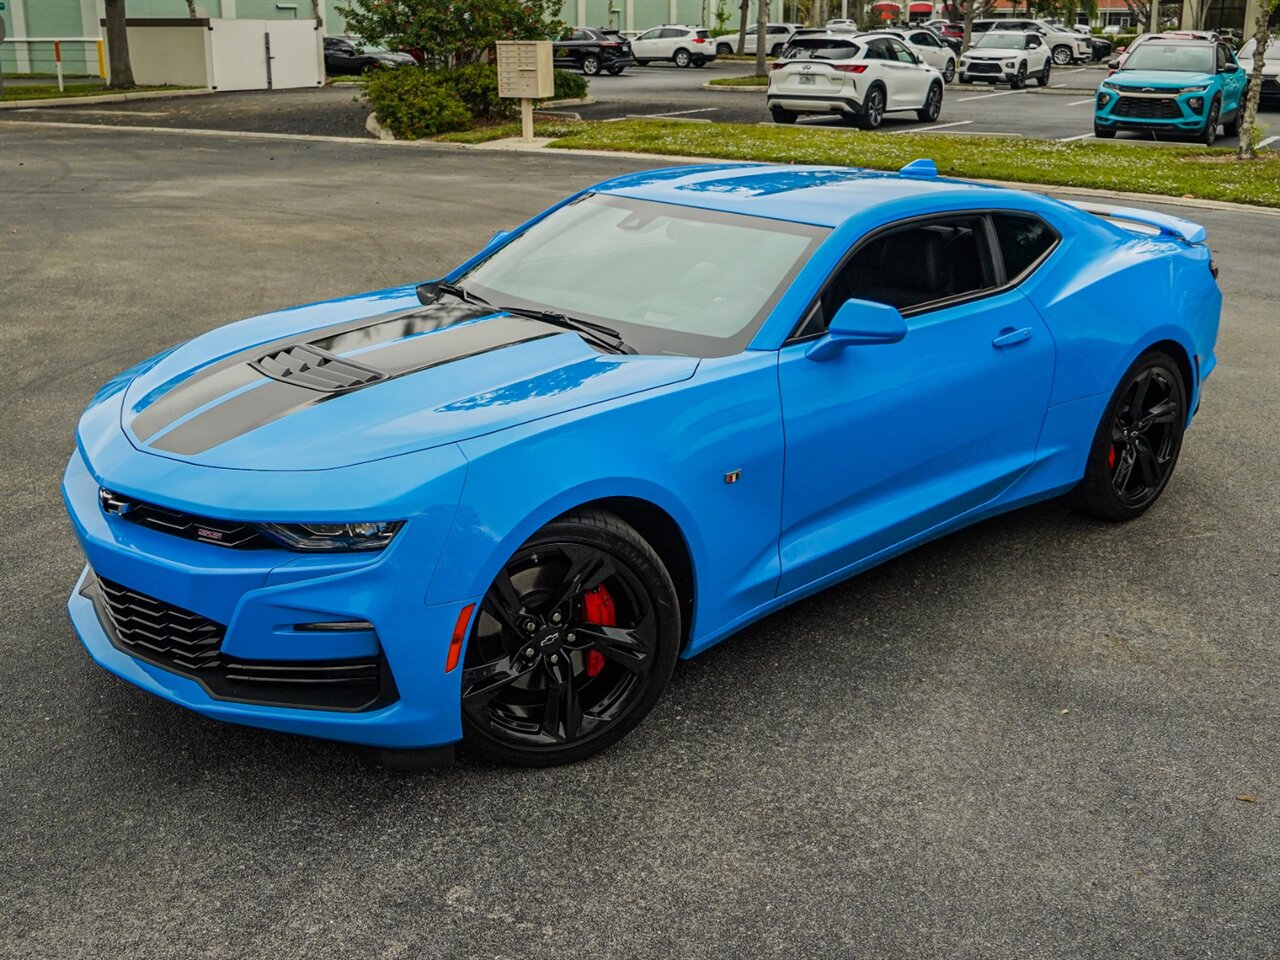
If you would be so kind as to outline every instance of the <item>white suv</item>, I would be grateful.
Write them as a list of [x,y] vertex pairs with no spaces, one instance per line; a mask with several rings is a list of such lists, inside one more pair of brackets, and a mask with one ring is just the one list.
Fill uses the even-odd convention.
[[658,60],[668,60],[680,67],[702,67],[708,62],[716,59],[716,46],[708,30],[702,27],[683,25],[664,25],[647,31],[631,41],[632,56],[640,67]]
[[1048,86],[1053,59],[1047,41],[1040,34],[1001,30],[992,30],[978,36],[967,52],[962,55],[958,69],[959,83],[987,82],[992,84],[1008,82],[1013,90],[1025,88],[1028,80],[1034,78],[1040,87]]
[[973,27],[974,33],[984,33],[991,30],[1005,30],[1039,34],[1045,41],[1055,64],[1065,66],[1077,61],[1092,61],[1092,43],[1090,38],[1083,36],[1068,28],[1054,26],[1040,20],[1027,19],[1003,18],[975,20]]
[[837,114],[854,119],[864,129],[878,128],[887,112],[913,111],[921,122],[934,122],[940,113],[945,85],[941,73],[925,63],[895,36],[835,33],[822,36],[802,35],[793,39],[780,59],[773,64],[767,92],[767,104],[775,123],[793,124],[800,114]]
[[889,29],[869,31],[869,35],[885,35],[894,36],[905,44],[923,61],[941,72],[945,82],[950,83],[956,76],[957,54],[933,31],[921,28],[908,30]]
[[[793,23],[768,23],[766,30],[766,52],[772,56],[779,56],[794,32],[802,25]],[[721,56],[733,54],[736,50],[737,34],[727,34],[716,39],[716,53]],[[747,28],[743,48],[744,54],[755,54],[757,49],[757,26],[753,24]]]

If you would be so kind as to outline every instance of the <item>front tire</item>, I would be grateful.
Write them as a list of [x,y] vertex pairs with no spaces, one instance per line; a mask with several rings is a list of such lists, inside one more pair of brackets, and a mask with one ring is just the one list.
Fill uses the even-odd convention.
[[1074,58],[1074,54],[1070,47],[1064,45],[1060,45],[1052,48],[1052,59],[1054,63],[1060,66],[1066,66],[1071,64]]
[[1216,143],[1220,112],[1220,102],[1216,99],[1211,103],[1209,115],[1204,126],[1198,137],[1199,141],[1209,148]]
[[721,43],[717,45],[716,50],[717,56],[728,56],[733,54],[734,50],[732,46],[726,43]]
[[1075,511],[1107,521],[1132,520],[1146,511],[1160,496],[1172,475],[1179,454],[1187,418],[1187,391],[1177,363],[1167,354],[1157,351],[1141,355],[1122,377],[1104,413],[1088,453],[1084,478],[1064,499]]
[[662,694],[676,662],[681,634],[679,603],[674,584],[660,558],[636,530],[611,513],[589,510],[566,515],[541,529],[514,553],[490,587],[476,615],[461,671],[463,747],[473,755],[501,764],[540,767],[579,761],[606,749],[640,723]]
[[924,104],[922,108],[916,111],[919,121],[926,123],[932,123],[936,121],[940,113],[943,99],[943,93],[942,86],[936,82],[931,85]]
[[1095,122],[1094,127],[1094,137],[1098,139],[1114,139],[1116,135],[1116,129],[1104,127]]

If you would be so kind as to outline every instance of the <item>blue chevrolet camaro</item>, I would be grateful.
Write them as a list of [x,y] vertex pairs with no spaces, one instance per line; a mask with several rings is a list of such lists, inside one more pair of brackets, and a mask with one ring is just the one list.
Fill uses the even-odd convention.
[[545,765],[581,759],[620,739],[653,707],[679,658],[696,654],[771,611],[951,530],[1021,505],[1061,495],[1086,515],[1121,521],[1145,512],[1167,485],[1213,358],[1222,296],[1201,226],[1153,212],[1074,206],[1039,195],[940,178],[926,160],[893,174],[834,168],[731,164],[655,170],[616,178],[571,197],[489,244],[444,279],[271,313],[214,330],[145,361],[103,386],[84,413],[64,482],[65,500],[88,563],[68,602],[72,621],[92,657],[125,680],[212,718],[369,745],[390,760],[438,761],[461,740],[474,754],[512,764]]

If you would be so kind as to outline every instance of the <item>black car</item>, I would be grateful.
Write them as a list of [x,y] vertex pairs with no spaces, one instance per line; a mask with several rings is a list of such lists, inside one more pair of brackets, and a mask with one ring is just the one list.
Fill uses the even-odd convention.
[[323,41],[325,70],[327,74],[360,74],[372,70],[417,64],[411,55],[364,44],[351,36],[326,36]]
[[1111,41],[1101,37],[1094,36],[1090,38],[1092,46],[1092,61],[1097,62],[1109,59],[1113,53],[1113,45]]
[[594,76],[603,71],[615,76],[622,73],[626,67],[635,63],[629,42],[618,31],[608,28],[579,27],[573,29],[568,38],[554,41],[554,59],[557,66],[579,68],[585,75]]

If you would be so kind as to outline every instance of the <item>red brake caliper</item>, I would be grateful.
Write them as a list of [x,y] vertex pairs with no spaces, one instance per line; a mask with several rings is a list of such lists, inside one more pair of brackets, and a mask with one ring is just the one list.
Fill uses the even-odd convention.
[[1117,456],[1116,453],[1116,448],[1113,443],[1109,448],[1108,457],[1109,468],[1113,470],[1115,469]]
[[[616,612],[612,596],[603,584],[593,590],[582,594],[584,622],[602,626],[616,626]],[[605,666],[605,656],[595,649],[587,649],[585,660],[585,668],[588,679],[597,676]]]

